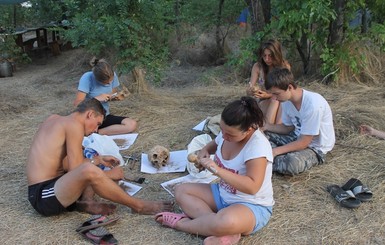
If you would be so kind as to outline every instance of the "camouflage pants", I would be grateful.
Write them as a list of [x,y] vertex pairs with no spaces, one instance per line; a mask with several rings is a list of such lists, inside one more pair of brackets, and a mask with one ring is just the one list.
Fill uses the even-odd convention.
[[[306,149],[298,151],[286,153],[286,154],[275,156],[273,164],[273,171],[284,174],[291,175],[296,175],[305,171],[309,169],[313,166],[321,164],[325,162],[325,154],[319,151],[310,148],[306,148]],[[297,140],[297,136],[293,132],[287,135],[278,134],[270,132],[265,132],[265,134],[269,140],[273,148],[284,145]]]

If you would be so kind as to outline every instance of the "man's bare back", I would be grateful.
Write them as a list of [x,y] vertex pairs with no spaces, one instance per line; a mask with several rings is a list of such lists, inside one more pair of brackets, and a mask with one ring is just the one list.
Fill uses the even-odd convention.
[[[65,127],[69,124],[79,125],[81,130],[81,125],[69,115],[65,117],[57,115],[52,115],[41,124],[33,140],[30,150],[28,158],[27,171],[28,185],[39,183],[63,175],[68,170],[68,166],[63,166],[64,159],[66,156],[66,133]],[[81,150],[81,140],[78,146]]]

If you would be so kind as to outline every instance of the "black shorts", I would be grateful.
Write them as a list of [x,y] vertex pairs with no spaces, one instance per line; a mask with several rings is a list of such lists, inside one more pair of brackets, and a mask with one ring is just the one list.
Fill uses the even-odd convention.
[[39,183],[32,185],[28,187],[28,199],[31,204],[36,211],[41,214],[45,216],[50,216],[59,214],[68,211],[73,211],[76,207],[76,203],[72,204],[66,208],[59,202],[55,195],[54,190],[54,186],[56,182],[61,176],[59,177]]
[[122,122],[126,117],[116,116],[110,114],[106,116],[101,126],[99,126],[99,129],[107,127],[112,125],[121,124]]

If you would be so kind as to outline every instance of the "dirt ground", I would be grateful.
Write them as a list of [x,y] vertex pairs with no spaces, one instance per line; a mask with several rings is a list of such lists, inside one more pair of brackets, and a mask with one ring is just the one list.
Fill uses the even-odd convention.
[[[336,87],[323,85],[309,81],[301,81],[304,87],[322,94],[329,102],[333,110],[337,144],[329,156],[327,163],[294,177],[273,175],[275,204],[272,218],[266,227],[252,236],[242,238],[239,244],[385,244],[385,141],[359,135],[357,127],[364,122],[384,131],[385,118],[385,78],[372,85],[349,83]],[[0,236],[5,244],[89,244],[75,230],[89,215],[77,211],[53,217],[43,217],[36,213],[27,201],[27,186],[25,174],[25,165],[30,143],[39,124],[52,113],[67,114],[72,110],[72,102],[76,94],[78,80],[83,72],[87,71],[88,59],[81,50],[69,50],[56,57],[50,57],[43,62],[18,67],[13,77],[0,78],[0,119],[1,123],[0,132],[0,206],[2,221],[0,225]],[[124,101],[112,103],[112,113],[119,115],[127,115],[139,121],[138,137],[134,145],[122,153],[138,156],[156,144],[165,146],[172,150],[182,150],[197,133],[191,128],[207,117],[218,114],[227,103],[243,95],[244,86],[231,71],[223,67],[212,68],[175,66],[169,70],[161,86],[131,96]],[[129,208],[119,205],[116,212],[121,218],[117,223],[108,227],[121,244],[175,244],[201,244],[203,237],[187,234],[157,225],[152,216],[132,214]],[[325,190],[328,184],[343,184],[352,177],[358,178],[373,191],[374,197],[371,202],[363,203],[358,209],[352,210],[340,207]],[[160,174],[152,175],[140,173],[139,162],[134,162],[125,168],[126,173],[134,177],[145,177],[148,181],[135,197],[157,200],[172,200],[171,196],[161,187],[159,183],[188,174]],[[129,80],[122,78],[121,82],[127,85]]]

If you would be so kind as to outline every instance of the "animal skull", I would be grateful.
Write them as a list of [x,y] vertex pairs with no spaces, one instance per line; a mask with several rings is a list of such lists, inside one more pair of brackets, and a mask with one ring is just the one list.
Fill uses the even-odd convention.
[[154,167],[158,168],[166,166],[168,163],[170,155],[169,150],[162,146],[158,145],[157,145],[151,149],[148,154],[148,158]]

